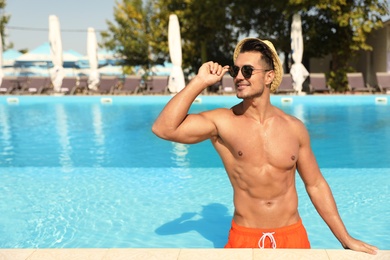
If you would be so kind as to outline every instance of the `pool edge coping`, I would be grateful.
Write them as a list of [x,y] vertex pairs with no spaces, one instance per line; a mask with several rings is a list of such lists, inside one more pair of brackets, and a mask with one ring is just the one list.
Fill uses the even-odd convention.
[[371,255],[364,253],[340,249],[207,249],[199,248],[195,249],[181,248],[88,248],[48,249],[0,249],[0,259],[42,259],[73,259],[75,258],[94,259],[177,259],[181,260],[188,259],[239,259],[284,259],[288,257],[288,259],[300,259],[309,257],[312,259],[360,259],[390,259],[390,250],[379,250],[377,255]]

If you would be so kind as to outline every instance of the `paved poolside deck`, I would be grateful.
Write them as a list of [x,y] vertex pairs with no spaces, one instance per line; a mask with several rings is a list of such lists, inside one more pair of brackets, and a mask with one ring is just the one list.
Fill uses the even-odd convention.
[[266,259],[284,259],[293,260],[297,259],[322,260],[330,260],[351,259],[355,260],[376,259],[390,259],[390,250],[380,250],[377,255],[372,255],[346,250],[310,249],[312,250],[298,249],[228,249],[136,249],[119,248],[115,249],[0,249],[0,259],[3,260],[44,260],[48,259],[52,260],[57,259],[103,259],[107,260],[116,259],[114,260],[122,259],[145,260],[149,259],[164,260],[196,260],[200,259],[221,260],[236,260],[240,259],[244,260],[251,259],[255,260]]

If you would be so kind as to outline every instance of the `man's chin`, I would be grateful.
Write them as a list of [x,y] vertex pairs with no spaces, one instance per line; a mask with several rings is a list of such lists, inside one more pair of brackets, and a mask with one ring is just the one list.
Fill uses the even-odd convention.
[[253,99],[259,97],[263,95],[263,92],[255,93],[245,93],[237,91],[236,93],[236,97],[240,99]]
[[253,95],[247,92],[238,90],[237,89],[236,94],[237,98],[242,99],[252,98]]
[[236,93],[236,97],[240,99],[243,99],[247,97],[248,95],[243,92],[245,91],[239,90],[237,88]]
[[240,99],[244,99],[245,97],[237,92],[236,95],[236,97]]

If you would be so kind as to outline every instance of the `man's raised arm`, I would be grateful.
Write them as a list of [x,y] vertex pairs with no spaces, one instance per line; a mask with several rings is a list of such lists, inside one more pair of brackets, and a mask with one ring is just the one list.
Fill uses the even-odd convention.
[[198,73],[185,88],[173,97],[164,108],[154,123],[152,129],[153,133],[154,133],[161,138],[177,142],[186,143],[195,143],[205,140],[211,136],[216,129],[214,123],[203,114],[195,114],[187,115],[191,105],[197,96],[206,88],[218,82],[227,71],[229,67],[225,66],[223,67],[217,63],[211,62],[207,62],[201,66]]

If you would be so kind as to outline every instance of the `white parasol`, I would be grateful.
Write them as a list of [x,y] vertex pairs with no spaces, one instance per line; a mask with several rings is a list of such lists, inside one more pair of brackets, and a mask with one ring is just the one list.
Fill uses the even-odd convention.
[[301,18],[299,14],[294,14],[291,29],[291,42],[292,56],[294,63],[290,69],[290,73],[292,76],[294,83],[294,87],[298,94],[302,94],[302,85],[305,80],[309,75],[309,73],[302,63],[303,51],[303,40],[302,33]]
[[58,17],[54,15],[49,15],[49,33],[50,51],[51,59],[54,67],[50,69],[50,75],[53,87],[56,92],[59,92],[62,85],[63,77],[64,79],[63,57],[62,42],[61,37],[60,26],[59,22]]
[[185,83],[184,74],[181,66],[182,64],[182,49],[181,42],[180,27],[177,15],[171,14],[169,17],[168,35],[168,39],[169,51],[172,64],[173,64],[171,73],[169,77],[168,87],[170,92],[175,93],[179,92],[185,87]]
[[88,28],[87,41],[87,52],[89,63],[90,68],[88,82],[88,88],[94,90],[98,90],[98,86],[100,81],[100,77],[98,69],[98,48],[96,34],[94,28],[90,27]]
[[3,51],[2,36],[0,32],[0,88],[2,84],[2,80],[4,76],[3,67]]

